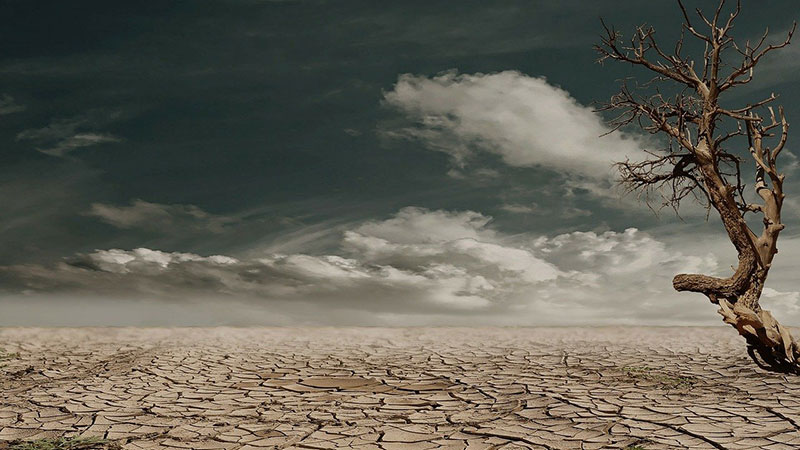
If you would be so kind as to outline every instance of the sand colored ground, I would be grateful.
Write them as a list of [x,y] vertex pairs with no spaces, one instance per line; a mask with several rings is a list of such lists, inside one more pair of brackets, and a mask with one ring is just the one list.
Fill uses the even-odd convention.
[[721,448],[800,449],[800,378],[765,373],[751,364],[734,329],[720,328],[420,328],[398,329],[374,328],[46,329],[0,328],[0,347],[20,354],[0,364],[0,441],[70,435],[102,436],[123,442],[125,448],[261,449],[265,448],[452,449],[528,448],[563,449],[594,448]]

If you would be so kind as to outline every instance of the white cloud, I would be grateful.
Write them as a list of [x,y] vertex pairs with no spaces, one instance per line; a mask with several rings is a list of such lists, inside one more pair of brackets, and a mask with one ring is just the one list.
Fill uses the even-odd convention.
[[762,305],[766,308],[768,306],[777,317],[783,317],[787,315],[796,315],[800,310],[800,292],[796,291],[782,292],[765,286],[762,293]]
[[522,308],[527,311],[538,311],[538,317],[544,322],[560,322],[559,317],[569,317],[570,323],[683,324],[717,324],[718,319],[703,296],[674,292],[671,281],[675,274],[684,272],[717,273],[721,268],[712,253],[696,253],[671,247],[649,235],[631,227],[623,232],[576,232],[559,235],[551,238],[541,237],[536,239],[533,244],[543,257],[570,275],[560,278],[547,289],[541,290],[535,301]]
[[556,257],[563,266],[579,271],[586,271],[599,266],[606,274],[624,274],[667,269],[673,272],[696,272],[715,267],[716,263],[713,256],[690,256],[668,250],[665,244],[634,228],[630,228],[621,233],[610,231],[599,234],[592,232],[576,232],[560,235],[550,239],[542,237],[536,240],[534,245],[544,253]]
[[639,157],[643,144],[642,140],[618,132],[602,136],[609,131],[602,118],[590,108],[580,104],[566,91],[550,84],[543,78],[531,77],[516,71],[507,71],[489,74],[460,74],[450,71],[431,78],[406,74],[400,76],[393,90],[384,94],[386,104],[398,109],[415,122],[414,126],[387,132],[391,135],[420,140],[432,149],[448,153],[458,165],[465,165],[474,153],[480,151],[499,155],[507,165],[521,167],[543,167],[588,183],[607,182],[614,177],[613,163]]
[[93,267],[101,271],[113,273],[130,273],[139,267],[152,265],[162,269],[168,269],[170,265],[191,262],[206,262],[211,264],[223,266],[238,263],[236,259],[225,256],[218,255],[203,257],[194,254],[177,252],[171,253],[143,248],[139,248],[131,251],[125,251],[117,249],[105,250],[98,250],[91,254],[85,259],[74,260],[73,264],[83,265],[87,267]]
[[126,229],[134,228],[167,232],[172,231],[203,230],[218,233],[224,231],[225,227],[238,221],[233,218],[211,214],[194,205],[174,204],[160,204],[134,199],[129,206],[120,206],[98,203],[93,203],[90,210],[85,214],[97,217],[107,223],[119,228]]
[[490,290],[504,289],[506,282],[534,283],[555,279],[560,273],[554,266],[534,255],[529,249],[522,247],[513,247],[502,244],[494,231],[486,228],[489,218],[474,212],[451,213],[440,211],[429,211],[417,208],[404,208],[395,218],[382,222],[365,224],[352,231],[346,232],[344,236],[344,248],[365,263],[383,265],[414,271],[427,267],[436,267],[449,273],[454,273],[446,267],[454,267],[483,280],[480,284]]
[[441,242],[463,238],[478,239],[482,238],[493,239],[496,232],[486,226],[490,222],[491,218],[476,212],[470,211],[460,212],[434,211],[413,207],[408,207],[400,210],[393,218],[379,222],[368,222],[359,226],[355,231],[365,235],[383,239],[402,244],[409,244],[425,242]]
[[[295,323],[330,323],[333,313],[338,323],[379,324],[500,324],[529,325],[626,323],[653,324],[719,324],[713,308],[700,296],[673,292],[671,276],[682,271],[720,272],[716,258],[688,250],[679,251],[637,229],[606,233],[576,232],[556,236],[506,235],[490,227],[490,218],[475,212],[432,211],[419,208],[404,208],[388,220],[364,222],[343,233],[340,253],[323,255],[270,253],[249,257],[211,256],[146,249],[112,249],[77,255],[56,266],[25,265],[0,268],[0,278],[8,296],[26,293],[32,296],[72,294],[84,298],[160,299],[175,302],[188,302],[203,298],[229,302],[245,301],[268,309],[283,317],[292,317],[301,308],[303,317],[295,316]],[[797,304],[793,293],[778,299],[788,304]],[[358,311],[349,317],[342,311]],[[764,296],[778,298],[769,291]]]

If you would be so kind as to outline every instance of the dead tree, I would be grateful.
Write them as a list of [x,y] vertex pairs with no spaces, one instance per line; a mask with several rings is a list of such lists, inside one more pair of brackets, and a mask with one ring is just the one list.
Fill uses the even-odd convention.
[[[770,313],[759,306],[759,299],[777,249],[778,236],[784,228],[781,217],[784,177],[778,167],[778,157],[786,145],[789,127],[782,107],[773,108],[776,95],[733,108],[719,99],[727,100],[729,92],[753,82],[756,67],[768,54],[788,46],[796,27],[796,22],[782,41],[770,44],[767,31],[756,41],[737,42],[730,34],[741,11],[740,2],[728,10],[721,0],[712,16],[697,10],[697,19],[677,0],[684,19],[679,40],[668,50],[657,43],[655,29],[649,26],[638,26],[630,39],[603,24],[606,31],[597,47],[601,61],[614,60],[643,68],[655,78],[631,88],[628,83],[600,109],[618,113],[611,122],[615,130],[632,124],[663,139],[666,148],[646,152],[647,157],[618,163],[622,183],[631,190],[645,193],[649,201],[654,193],[660,193],[664,205],[676,208],[684,199],[695,198],[717,211],[729,238],[738,253],[738,266],[729,278],[721,278],[698,274],[678,274],[672,283],[676,290],[702,293],[717,305],[724,321],[734,326],[747,342],[749,355],[764,369],[800,374],[800,345],[794,341],[788,329],[777,322]],[[746,213],[761,216],[758,233],[746,222]],[[688,46],[694,45],[699,58],[685,57],[684,37]],[[746,190],[743,178],[754,179],[754,191]]]

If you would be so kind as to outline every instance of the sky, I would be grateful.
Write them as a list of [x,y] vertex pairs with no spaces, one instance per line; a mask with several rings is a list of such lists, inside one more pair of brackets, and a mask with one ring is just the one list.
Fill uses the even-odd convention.
[[[644,75],[629,66],[596,63],[602,18],[628,35],[636,24],[652,23],[665,43],[675,40],[682,18],[674,2],[543,0],[474,1],[228,0],[182,2],[34,2],[0,1],[0,326],[151,325],[719,325],[715,308],[702,295],[672,292],[671,277],[681,271],[728,275],[736,257],[715,216],[687,203],[678,218],[671,210],[654,211],[616,186],[613,164],[660,144],[657,138],[631,128],[613,134],[595,106],[617,92],[620,79]],[[800,180],[791,138],[782,164],[787,176],[786,229],[761,303],[784,323],[800,325],[800,292],[795,275],[800,268]],[[752,87],[733,94],[729,101],[742,106],[776,91],[790,119],[800,116],[800,45],[761,63]],[[733,34],[754,40],[768,24],[778,40],[799,14],[790,0],[746,6]],[[715,2],[688,2],[689,7],[711,8]]]

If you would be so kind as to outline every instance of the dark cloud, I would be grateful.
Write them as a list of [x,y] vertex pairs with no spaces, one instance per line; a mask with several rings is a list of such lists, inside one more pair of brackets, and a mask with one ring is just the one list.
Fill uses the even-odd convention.
[[94,111],[94,112],[71,118],[54,120],[45,127],[24,130],[18,133],[16,137],[17,141],[31,141],[39,152],[53,156],[61,157],[77,149],[105,144],[121,142],[122,139],[107,133],[90,131],[112,122],[122,115],[117,112],[106,112]]
[[168,205],[148,202],[137,198],[131,202],[130,206],[118,206],[100,203],[93,203],[90,210],[85,214],[97,217],[103,221],[118,228],[127,229],[138,228],[152,231],[157,230],[165,233],[174,232],[184,233],[193,230],[205,230],[214,233],[221,233],[225,231],[225,227],[238,222],[235,218],[220,216],[208,213],[194,205],[186,205],[176,204]]
[[3,94],[0,98],[0,116],[14,113],[22,111],[26,109],[24,105],[17,104],[14,98],[7,94]]

